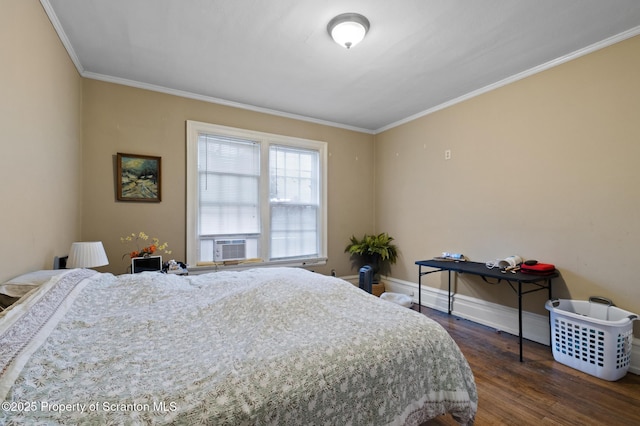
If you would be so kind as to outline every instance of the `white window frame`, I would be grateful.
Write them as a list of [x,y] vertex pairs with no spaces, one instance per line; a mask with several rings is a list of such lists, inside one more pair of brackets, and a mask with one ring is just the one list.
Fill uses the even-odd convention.
[[[258,266],[304,266],[318,264],[325,264],[327,259],[327,212],[328,150],[326,142],[291,137],[224,126],[196,121],[186,120],[186,153],[187,157],[186,196],[186,256],[190,272],[207,271],[213,269],[239,269]],[[266,173],[265,178],[261,178],[260,191],[261,207],[261,230],[262,240],[259,256],[264,261],[257,263],[242,264],[235,266],[224,266],[217,264],[205,265],[199,265],[197,257],[198,249],[197,227],[198,204],[198,140],[200,134],[212,134],[258,141],[261,147],[261,175]],[[320,236],[319,256],[315,257],[269,261],[270,244],[268,244],[270,232],[269,201],[269,158],[268,153],[270,145],[280,145],[317,150],[319,154],[320,164]]]

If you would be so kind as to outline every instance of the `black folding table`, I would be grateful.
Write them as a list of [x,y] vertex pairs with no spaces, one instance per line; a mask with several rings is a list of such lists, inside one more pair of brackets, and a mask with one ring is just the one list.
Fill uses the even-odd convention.
[[[423,276],[431,273],[444,271],[448,271],[448,313],[451,314],[452,310],[452,273],[464,273],[479,276],[486,282],[489,283],[489,279],[499,280],[496,282],[506,281],[512,289],[518,296],[519,343],[520,345],[520,361],[523,362],[522,331],[522,296],[531,293],[543,290],[548,290],[548,297],[552,300],[552,279],[558,277],[559,273],[556,269],[552,273],[545,275],[538,275],[523,273],[519,271],[515,272],[508,271],[504,272],[499,268],[488,268],[485,263],[465,261],[432,259],[430,260],[422,260],[414,262],[419,266],[418,299],[419,310],[421,311],[421,280]],[[523,284],[530,288],[523,291]],[[423,268],[430,268],[434,270],[423,271]]]

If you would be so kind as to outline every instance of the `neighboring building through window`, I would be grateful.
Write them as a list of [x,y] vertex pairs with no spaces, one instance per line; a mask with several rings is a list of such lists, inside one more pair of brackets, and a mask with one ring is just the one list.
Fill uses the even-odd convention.
[[187,263],[191,266],[202,266],[246,260],[269,263],[306,264],[326,261],[326,171],[327,143],[251,131],[192,121],[187,121]]

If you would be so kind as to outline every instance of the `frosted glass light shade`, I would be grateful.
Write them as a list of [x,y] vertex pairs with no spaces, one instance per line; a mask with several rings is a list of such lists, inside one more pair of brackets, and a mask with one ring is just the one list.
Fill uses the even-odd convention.
[[66,264],[67,268],[88,268],[108,265],[109,262],[101,240],[96,242],[76,242],[72,243]]
[[356,45],[363,40],[369,29],[370,24],[366,17],[355,13],[346,13],[337,16],[330,21],[327,27],[328,32],[336,43],[348,49]]

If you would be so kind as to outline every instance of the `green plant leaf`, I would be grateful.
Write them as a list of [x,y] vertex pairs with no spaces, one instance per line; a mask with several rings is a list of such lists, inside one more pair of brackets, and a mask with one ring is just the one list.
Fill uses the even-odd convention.
[[390,265],[396,263],[398,256],[398,249],[396,245],[391,242],[395,239],[386,233],[381,233],[377,235],[365,234],[361,239],[351,236],[350,243],[346,246],[345,251],[349,253],[353,256],[361,256],[363,263],[360,265],[369,264],[374,268],[375,273],[379,273],[382,270],[388,270]]

